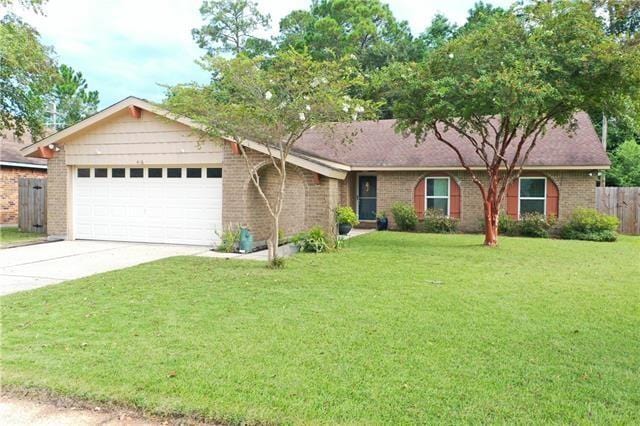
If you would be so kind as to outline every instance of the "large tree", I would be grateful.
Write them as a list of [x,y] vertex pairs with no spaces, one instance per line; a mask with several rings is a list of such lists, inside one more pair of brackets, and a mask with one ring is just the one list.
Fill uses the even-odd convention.
[[[307,54],[291,50],[278,52],[265,67],[264,58],[251,58],[241,55],[233,59],[211,58],[206,62],[206,68],[214,77],[210,85],[182,85],[170,88],[165,105],[170,111],[190,118],[203,126],[207,135],[213,138],[227,138],[236,143],[245,161],[250,179],[262,198],[270,216],[272,225],[268,245],[269,260],[272,265],[276,263],[279,238],[279,221],[283,207],[289,155],[295,145],[308,130],[315,126],[325,126],[329,129],[332,123],[356,120],[371,114],[372,108],[369,103],[351,98],[347,94],[350,88],[361,80],[353,65],[353,61],[347,58],[333,61],[315,61]],[[269,163],[275,170],[278,177],[277,190],[274,196],[260,182],[260,165],[253,160],[247,144],[257,143],[266,148]]]
[[259,31],[268,27],[270,20],[270,16],[259,11],[256,3],[250,0],[204,0],[199,11],[205,23],[202,27],[192,30],[192,35],[200,47],[206,49],[209,54],[214,55],[222,53],[232,53],[236,55],[242,52],[253,54],[258,54],[270,49],[270,42],[255,35]]
[[95,113],[99,103],[99,96],[98,91],[92,91],[88,90],[88,85],[81,72],[73,70],[71,67],[63,64],[58,69],[58,76],[53,91],[53,107],[49,114],[49,122],[52,128],[59,130],[74,124]]
[[[39,33],[12,13],[6,13],[0,21],[0,131],[11,130],[19,137],[28,132],[36,137],[42,135],[44,131],[44,118],[47,102],[47,97],[53,85],[56,74],[55,62],[52,58],[54,50],[41,44]],[[16,5],[29,9],[37,13],[42,13],[42,6],[47,0],[0,0],[0,6],[8,7]]]
[[[482,25],[458,36],[429,56],[423,63],[400,67],[394,78],[402,99],[393,106],[398,130],[413,133],[420,144],[429,132],[454,152],[482,195],[485,221],[485,245],[497,245],[499,210],[509,184],[517,178],[548,126],[564,126],[570,130],[576,111],[602,109],[617,111],[626,101],[640,97],[640,65],[637,52],[622,49],[611,36],[607,36],[588,3],[568,0],[535,3],[492,16]],[[458,145],[460,137],[464,143],[473,145],[476,155],[472,158],[463,157]],[[474,166],[480,166],[484,173],[479,172]]]

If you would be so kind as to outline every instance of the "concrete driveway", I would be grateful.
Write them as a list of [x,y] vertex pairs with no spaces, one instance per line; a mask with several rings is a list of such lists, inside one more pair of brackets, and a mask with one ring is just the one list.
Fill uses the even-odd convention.
[[95,241],[62,241],[5,249],[0,250],[0,295],[4,295],[54,284],[99,273],[128,267],[168,257],[180,255],[193,255],[206,252],[208,247]]

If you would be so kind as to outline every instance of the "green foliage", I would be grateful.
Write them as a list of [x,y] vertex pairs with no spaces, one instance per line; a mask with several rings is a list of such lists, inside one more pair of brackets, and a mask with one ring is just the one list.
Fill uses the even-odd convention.
[[[518,221],[512,218],[502,211],[499,216],[498,223],[498,229],[499,233],[504,235],[511,236],[515,236],[519,234]],[[483,220],[483,227],[484,225],[484,218]]]
[[562,238],[569,239],[595,241],[607,241],[609,242],[617,240],[617,229],[619,225],[619,221],[617,217],[603,214],[594,209],[579,209],[574,212],[569,220],[562,228],[560,234]]
[[607,179],[608,183],[617,186],[640,186],[640,144],[633,140],[628,140],[617,148],[611,156],[612,165],[610,170],[606,172]]
[[53,95],[55,106],[55,114],[50,114],[49,121],[53,127],[60,130],[76,123],[95,113],[99,104],[99,96],[98,91],[89,91],[87,83],[81,72],[73,70],[73,68],[63,64],[58,69],[59,76],[53,88]]
[[395,223],[400,230],[403,231],[415,230],[418,223],[418,217],[414,208],[411,204],[405,203],[396,203],[392,206],[391,210]]
[[375,70],[393,61],[413,59],[414,42],[407,21],[399,21],[395,18],[388,5],[379,0],[317,0],[312,3],[308,11],[297,10],[284,17],[280,22],[280,34],[278,38],[280,49],[294,48],[299,51],[308,51],[315,60],[330,60],[347,55],[355,55],[363,70]]
[[387,217],[386,212],[382,211],[383,212],[377,212],[376,215],[376,219],[386,219]]
[[200,28],[192,29],[192,35],[198,45],[212,55],[223,53],[233,53],[237,55],[242,52],[249,53],[253,56],[267,52],[271,47],[269,41],[258,38],[253,35],[256,31],[268,28],[271,16],[260,13],[257,7],[257,3],[250,0],[204,0],[200,8],[201,17],[207,23]]
[[339,224],[348,224],[352,226],[355,226],[359,224],[359,221],[353,209],[349,206],[339,206],[336,210],[336,222]]
[[292,239],[292,243],[298,246],[301,252],[321,253],[328,251],[330,247],[326,233],[321,227],[312,227],[309,231],[297,234]]
[[[212,83],[203,86],[196,84],[179,85],[169,88],[165,106],[174,113],[186,116],[203,125],[207,134],[212,137],[230,137],[242,145],[246,139],[269,145],[272,149],[287,153],[306,131],[315,126],[326,129],[329,134],[333,128],[327,123],[344,122],[375,116],[376,104],[347,96],[348,90],[362,81],[349,58],[325,62],[313,60],[308,54],[291,51],[278,53],[268,60],[260,57],[250,58],[242,55],[231,60],[219,57],[206,59],[202,64],[213,76]],[[338,135],[348,139],[351,135]]]
[[518,235],[536,238],[548,238],[550,229],[552,228],[556,220],[548,218],[544,215],[539,213],[526,213],[528,214],[523,214],[517,224]]
[[217,233],[221,241],[218,247],[218,250],[224,252],[231,253],[236,251],[239,245],[240,240],[241,230],[240,226],[235,225],[229,225],[221,234]]
[[276,256],[275,258],[271,260],[267,263],[267,267],[270,269],[282,269],[286,266],[286,261],[284,257],[282,257]]
[[422,226],[422,231],[429,233],[452,233],[456,232],[458,225],[458,220],[454,218],[446,216],[439,210],[431,209],[426,209],[425,216]]
[[[13,15],[7,14],[0,21],[0,130],[11,130],[19,137],[28,132],[36,138],[43,135],[43,126],[48,97],[56,77],[56,69],[52,49],[46,47],[41,44],[39,35],[36,30]],[[42,2],[33,2],[34,7],[39,6]]]
[[429,27],[422,33],[418,39],[424,46],[424,51],[431,51],[442,46],[456,35],[457,27],[454,23],[450,22],[447,17],[439,13],[432,18],[432,19]]

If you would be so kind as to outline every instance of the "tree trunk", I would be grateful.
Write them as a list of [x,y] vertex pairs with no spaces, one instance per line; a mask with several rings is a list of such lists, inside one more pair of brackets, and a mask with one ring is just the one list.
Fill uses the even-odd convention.
[[498,222],[499,214],[497,204],[489,200],[485,200],[484,205],[485,233],[484,245],[488,246],[493,247],[497,246],[498,230]]
[[268,250],[268,261],[270,264],[274,264],[277,258],[277,253],[279,242],[279,215],[275,215],[273,218],[271,235],[267,242]]

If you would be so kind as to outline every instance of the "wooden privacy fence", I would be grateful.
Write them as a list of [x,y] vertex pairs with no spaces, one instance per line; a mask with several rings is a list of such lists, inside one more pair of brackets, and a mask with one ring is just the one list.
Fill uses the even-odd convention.
[[597,210],[603,213],[619,217],[620,223],[619,232],[627,234],[631,234],[640,235],[640,187],[598,187],[596,190],[596,206]]
[[19,178],[19,227],[22,231],[31,232],[46,232],[46,207],[47,179],[37,178]]

